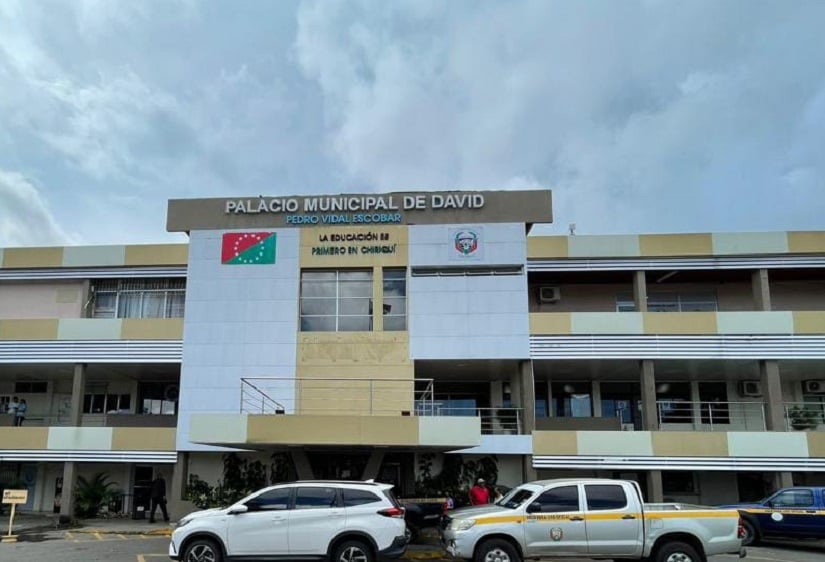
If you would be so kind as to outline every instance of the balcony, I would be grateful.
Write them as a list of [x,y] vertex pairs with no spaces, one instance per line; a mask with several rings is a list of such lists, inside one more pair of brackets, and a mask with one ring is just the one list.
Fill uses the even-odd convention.
[[[177,415],[116,414],[83,414],[81,421],[81,427],[121,427],[144,428],[173,428],[177,426]],[[24,422],[25,427],[65,427],[71,425],[69,416],[48,414],[42,415],[34,413],[27,415]],[[0,415],[0,426],[13,426],[12,415]]]
[[701,431],[766,431],[765,404],[762,402],[715,402],[663,401],[657,401],[657,407],[660,429],[666,431],[684,431],[688,430]]
[[825,429],[825,402],[789,402],[784,404],[785,417],[788,431],[813,431]]

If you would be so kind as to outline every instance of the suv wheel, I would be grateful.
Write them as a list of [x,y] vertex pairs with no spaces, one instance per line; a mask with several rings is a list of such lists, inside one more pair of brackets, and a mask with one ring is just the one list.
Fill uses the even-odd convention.
[[[332,562],[374,562],[374,557],[371,549],[364,542],[356,540],[349,540],[342,543],[336,548]],[[188,560],[184,562],[190,562]]]
[[499,539],[492,539],[483,542],[476,550],[474,562],[521,562],[521,558],[515,548],[509,542]]
[[222,553],[219,546],[212,540],[203,538],[194,540],[188,544],[182,558],[182,562],[222,562]]

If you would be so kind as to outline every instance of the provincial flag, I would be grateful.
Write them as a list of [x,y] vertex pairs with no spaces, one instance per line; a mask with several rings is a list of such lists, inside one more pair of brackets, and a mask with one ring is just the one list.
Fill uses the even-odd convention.
[[241,233],[223,233],[221,260],[222,264],[234,265],[245,264],[274,264],[276,257],[276,234],[272,232],[245,232]]

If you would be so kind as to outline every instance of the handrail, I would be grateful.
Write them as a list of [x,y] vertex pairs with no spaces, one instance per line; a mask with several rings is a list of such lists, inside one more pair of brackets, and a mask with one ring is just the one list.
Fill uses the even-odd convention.
[[695,429],[712,431],[717,430],[727,431],[732,430],[762,431],[766,430],[765,402],[756,401],[729,402],[715,401],[702,401],[658,400],[656,403],[659,422],[662,430],[670,429],[666,426],[690,425]]
[[794,430],[805,430],[816,429],[821,425],[825,425],[825,402],[785,402],[783,405],[787,428],[789,431]]

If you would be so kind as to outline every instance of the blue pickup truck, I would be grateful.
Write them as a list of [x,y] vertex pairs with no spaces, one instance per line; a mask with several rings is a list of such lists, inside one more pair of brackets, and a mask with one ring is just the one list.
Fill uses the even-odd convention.
[[719,506],[727,509],[734,508],[740,512],[743,522],[744,532],[743,545],[757,544],[761,539],[772,538],[802,538],[821,539],[825,538],[825,487],[794,487],[782,489],[762,500],[754,503]]

